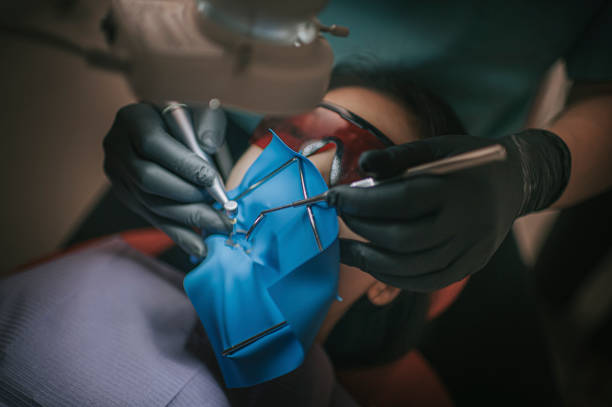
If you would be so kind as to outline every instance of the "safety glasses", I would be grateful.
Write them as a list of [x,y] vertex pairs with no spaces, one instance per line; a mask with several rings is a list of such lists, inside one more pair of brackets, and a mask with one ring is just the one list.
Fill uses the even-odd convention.
[[324,101],[317,106],[313,111],[300,115],[287,118],[265,118],[256,129],[251,141],[262,148],[266,146],[271,138],[269,129],[273,129],[283,141],[292,149],[308,157],[313,154],[335,148],[330,173],[329,186],[350,183],[362,178],[366,175],[359,169],[358,160],[363,151],[387,148],[394,143],[380,131],[364,119],[340,106]]

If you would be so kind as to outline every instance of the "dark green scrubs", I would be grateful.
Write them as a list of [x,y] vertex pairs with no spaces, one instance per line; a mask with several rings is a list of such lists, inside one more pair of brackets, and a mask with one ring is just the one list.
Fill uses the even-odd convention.
[[[523,126],[533,98],[544,75],[556,60],[565,59],[570,79],[590,81],[612,80],[612,2],[604,0],[565,0],[549,1],[519,0],[411,1],[331,0],[319,17],[323,23],[344,25],[350,28],[350,37],[340,38],[326,35],[334,51],[336,63],[349,60],[353,56],[373,57],[380,64],[401,64],[414,73],[415,80],[434,91],[452,105],[471,135],[487,137],[497,137],[516,131]],[[259,120],[243,118],[238,120],[246,130],[252,130]]]
[[533,0],[402,1],[331,0],[319,17],[323,23],[345,25],[351,29],[348,38],[328,37],[338,62],[349,59],[353,55],[365,55],[378,59],[380,64],[400,64],[413,73],[416,80],[441,96],[453,106],[471,134],[488,137],[502,136],[521,128],[537,88],[546,72],[557,59],[565,59],[570,79],[595,81],[612,79],[612,1],[537,1]]

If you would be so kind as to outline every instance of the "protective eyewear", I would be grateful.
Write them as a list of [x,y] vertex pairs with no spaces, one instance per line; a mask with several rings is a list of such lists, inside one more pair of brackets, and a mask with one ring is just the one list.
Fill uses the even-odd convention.
[[360,155],[365,151],[385,148],[395,144],[379,130],[361,117],[340,106],[324,101],[317,106],[313,111],[300,115],[287,118],[265,118],[257,127],[252,138],[252,143],[264,148],[269,143],[271,136],[268,129],[273,129],[285,144],[295,151],[307,156],[335,148],[330,173],[329,186],[351,183],[362,178],[366,175],[360,169],[358,163]]

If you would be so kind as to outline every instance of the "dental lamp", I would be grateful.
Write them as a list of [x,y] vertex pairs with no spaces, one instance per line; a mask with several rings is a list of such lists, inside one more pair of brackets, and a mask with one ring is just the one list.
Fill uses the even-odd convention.
[[214,98],[226,106],[264,114],[293,114],[311,109],[320,101],[326,91],[333,62],[333,52],[321,32],[342,36],[348,35],[348,28],[333,25],[326,28],[315,18],[328,0],[299,1],[254,0],[112,0],[111,11],[103,26],[115,57],[125,61],[127,77],[135,93],[141,98],[152,102],[176,100],[186,103],[205,103]]

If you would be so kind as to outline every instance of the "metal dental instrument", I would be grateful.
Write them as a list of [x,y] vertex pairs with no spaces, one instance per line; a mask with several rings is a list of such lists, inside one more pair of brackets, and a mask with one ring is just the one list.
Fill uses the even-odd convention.
[[[300,178],[300,185],[304,199],[308,199],[305,180],[303,172],[302,163],[295,156],[258,181],[251,185],[236,197],[236,201],[240,199],[256,188],[260,186],[275,175],[293,163],[297,161]],[[323,249],[312,209],[308,206],[307,211],[309,222],[311,226],[318,249],[322,251]],[[261,211],[247,231],[245,235],[246,239],[248,240],[255,228],[263,219],[266,213],[275,211],[281,208],[272,208],[270,209]]]
[[251,185],[247,188],[234,199],[239,200],[255,189],[257,188],[278,173],[287,167],[293,162],[297,161],[297,157],[293,157],[279,167],[274,170],[258,181]]
[[[247,240],[250,236],[256,227],[263,219],[267,213],[292,207],[292,204],[282,206],[261,211],[247,231],[245,236]],[[312,210],[310,207],[307,207],[307,212],[309,219],[317,245],[321,252],[323,249],[322,245]],[[301,162],[299,162],[300,167],[299,170],[302,192],[305,199],[297,202],[308,201],[313,198],[308,198],[303,173],[301,166]],[[290,160],[274,171],[263,179],[252,186],[256,187],[260,185],[280,170],[284,168],[289,164],[297,160],[295,158]],[[302,205],[294,205],[298,207]]]
[[[497,161],[503,161],[506,157],[506,149],[502,146],[498,144],[490,146],[438,160],[410,168],[406,170],[401,174],[390,178],[378,181],[371,177],[356,181],[350,184],[350,187],[366,188],[399,180],[408,178],[419,175],[441,175],[451,173]],[[268,209],[262,212],[255,222],[259,223],[263,214],[289,208],[309,205],[326,200],[328,191],[321,194],[308,198],[277,207]],[[249,229],[249,233],[254,228],[255,224]]]
[[[311,206],[307,206],[306,208],[309,219],[310,224],[312,228],[313,232],[319,251],[323,251],[322,243],[321,243],[319,235],[314,217]],[[302,161],[299,161],[299,171],[302,191],[304,199],[308,199],[307,189],[306,188],[302,165]]]
[[222,351],[222,356],[228,356],[253,343],[262,338],[279,330],[288,324],[287,320],[282,322],[271,327],[245,340]]
[[[211,185],[205,188],[213,199],[223,207],[226,213],[230,218],[234,216],[238,206],[234,200],[230,200],[227,196],[223,182],[210,155],[203,151],[197,141],[196,135],[189,115],[185,109],[186,105],[173,101],[169,101],[161,113],[172,133],[174,135],[193,152],[209,164],[215,170],[215,174]],[[219,109],[218,100],[214,99],[209,103],[210,109]]]

